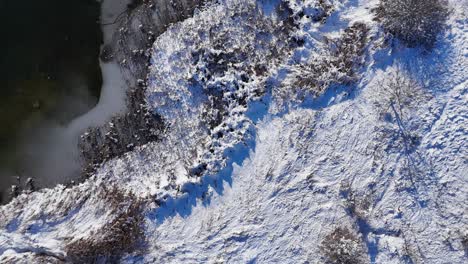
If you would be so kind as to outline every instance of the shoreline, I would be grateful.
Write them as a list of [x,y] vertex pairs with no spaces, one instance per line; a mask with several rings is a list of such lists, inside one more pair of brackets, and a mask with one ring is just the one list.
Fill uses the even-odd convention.
[[[119,91],[118,100],[110,100],[117,96],[102,97],[96,109],[100,108],[101,100],[105,102],[108,98],[110,103],[115,104],[119,101],[122,105],[121,111],[114,111],[114,115],[109,115],[103,124],[89,127],[85,135],[80,142],[80,149],[85,159],[82,176],[87,179],[100,167],[109,160],[120,157],[138,147],[158,140],[164,129],[164,123],[160,117],[148,109],[146,99],[147,76],[149,72],[152,45],[158,36],[165,32],[170,25],[189,17],[202,1],[198,0],[190,2],[182,0],[176,1],[161,0],[157,7],[152,1],[144,2],[128,7],[133,1],[120,0],[118,5],[106,10],[108,0],[104,0],[103,5],[104,39],[107,41],[103,44],[101,56],[101,65],[104,73],[107,68],[115,67],[115,72],[102,79],[107,80],[115,73],[115,77],[120,78],[119,85],[124,89],[113,89]],[[103,94],[111,94],[111,86],[107,87],[104,80]],[[127,4],[128,11],[121,11],[124,4]],[[119,21],[110,25],[106,21]],[[117,71],[116,64],[120,70],[120,75]]]
[[[55,143],[47,149],[48,154],[44,164],[40,164],[49,172],[47,178],[34,175],[32,177],[37,184],[37,190],[45,188],[52,188],[60,184],[71,186],[84,180],[83,171],[88,164],[82,164],[82,156],[78,147],[81,141],[80,137],[90,129],[96,128],[105,132],[109,130],[108,125],[114,117],[128,113],[127,102],[132,91],[138,90],[140,95],[136,97],[140,104],[146,104],[144,95],[147,75],[149,71],[150,51],[154,40],[172,24],[192,16],[193,12],[203,1],[187,1],[183,0],[173,1],[162,0],[157,7],[153,1],[143,2],[129,10],[132,0],[120,0],[116,2],[111,0],[102,0],[101,5],[101,27],[103,39],[99,61],[102,74],[102,84],[100,96],[96,105],[86,113],[74,119],[64,126],[54,128],[52,137]],[[119,152],[99,163],[104,163],[110,160],[130,151]],[[151,142],[149,141],[136,142],[135,147]],[[103,164],[94,164],[97,168]],[[23,186],[19,186],[19,191],[23,190]],[[109,21],[116,22],[109,25]],[[12,201],[7,198],[6,203]]]

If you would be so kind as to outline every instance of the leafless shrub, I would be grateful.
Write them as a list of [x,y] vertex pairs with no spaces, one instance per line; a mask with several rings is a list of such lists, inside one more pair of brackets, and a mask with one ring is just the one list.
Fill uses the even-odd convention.
[[362,196],[358,195],[357,196],[355,192],[351,192],[350,194],[345,201],[346,206],[349,211],[350,214],[360,220],[366,220],[372,208],[373,203],[372,198],[370,195],[366,194]]
[[328,54],[322,57],[322,60],[302,66],[303,70],[303,75],[297,77],[296,86],[312,90],[317,94],[322,93],[331,83],[342,84],[350,83],[355,80],[357,68],[362,65],[363,56],[367,41],[367,35],[368,29],[365,24],[357,23],[346,29],[341,37],[336,39],[325,38],[325,42],[328,47]]
[[342,36],[336,39],[326,38],[325,41],[326,50],[318,57],[314,57],[309,64],[299,64],[291,69],[290,77],[287,78],[278,92],[278,96],[282,101],[296,100],[301,101],[308,95],[319,96],[329,87],[334,84],[349,84],[356,80],[357,76],[357,72],[364,60],[364,55],[367,42],[368,30],[367,25],[360,23],[356,23],[345,30]]
[[[313,190],[318,181],[314,175],[315,174],[311,173],[306,177],[306,182],[309,189]],[[270,174],[271,175],[271,171]],[[271,178],[271,176],[269,177]]]
[[367,43],[368,29],[366,25],[362,23],[356,23],[346,29],[341,37],[337,39],[326,39],[331,49],[332,59],[330,62],[333,67],[337,69],[338,73],[337,80],[341,83],[347,83],[355,80],[357,67],[361,66],[363,63],[363,56]]
[[432,48],[436,40],[437,36],[442,30],[448,14],[447,6],[447,2],[443,0],[381,0],[380,5],[377,12],[377,16],[381,21],[385,30],[394,35],[410,47],[423,46],[427,48]]
[[461,237],[461,242],[464,250],[467,255],[468,253],[468,231],[465,231],[464,235],[463,233]]
[[410,121],[414,115],[416,109],[431,98],[430,94],[426,93],[418,82],[406,71],[401,66],[397,66],[383,77],[378,83],[378,87],[374,101],[374,105],[376,108],[380,117],[388,123],[393,125],[381,128],[382,138],[388,138],[387,150],[395,149],[399,152],[403,147],[406,153],[411,153],[419,145],[420,139],[419,135],[410,126]]
[[65,250],[67,254],[67,259],[74,263],[112,263],[116,262],[126,253],[131,253],[143,247],[145,243],[144,230],[143,201],[132,194],[127,194],[115,187],[104,191],[99,198],[110,207],[110,215],[115,216],[112,221],[108,222],[99,232],[88,238],[81,238],[66,245]]
[[354,189],[353,190],[349,181],[343,181],[340,185],[340,195],[344,200],[344,204],[347,212],[353,217],[357,218],[357,220],[362,220],[366,221],[367,218],[373,206],[374,202],[374,197],[371,186],[365,190],[369,190],[369,192],[363,193],[357,193]]
[[320,248],[321,252],[325,259],[326,263],[347,264],[358,264],[367,262],[365,255],[365,250],[362,241],[354,232],[350,230],[346,227],[338,227],[331,233],[327,235],[321,243]]
[[18,196],[19,196],[20,192],[21,194],[20,188],[16,185],[11,185],[10,190],[10,199],[12,199]]
[[429,99],[422,89],[418,82],[406,71],[401,66],[397,66],[394,70],[388,73],[383,79],[379,81],[378,86],[381,88],[377,91],[378,99],[375,104],[382,109],[383,113],[391,112],[395,115],[394,118],[406,119],[409,110],[413,110],[421,103],[425,100]]

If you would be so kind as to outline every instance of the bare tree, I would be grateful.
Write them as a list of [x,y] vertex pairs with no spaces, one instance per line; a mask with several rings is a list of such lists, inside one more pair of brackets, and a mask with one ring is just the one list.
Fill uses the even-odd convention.
[[407,71],[400,66],[394,68],[387,71],[377,83],[377,89],[374,94],[375,99],[374,103],[380,116],[384,121],[376,129],[381,150],[387,153],[395,153],[401,155],[402,159],[399,160],[398,174],[402,177],[398,182],[401,190],[407,189],[412,191],[417,202],[421,202],[418,197],[424,194],[417,190],[424,190],[432,172],[428,169],[432,167],[425,160],[418,150],[421,139],[419,132],[421,125],[421,121],[419,117],[420,109],[424,109],[426,102],[432,100],[432,95],[426,91],[420,83]]
[[409,111],[417,107],[421,101],[427,99],[428,96],[424,93],[422,88],[416,80],[410,76],[408,72],[404,70],[402,66],[397,66],[394,70],[388,73],[383,80],[378,83],[379,88],[378,94],[379,98],[377,104],[385,114],[388,112],[393,113],[395,119],[399,122],[404,122],[408,117]]

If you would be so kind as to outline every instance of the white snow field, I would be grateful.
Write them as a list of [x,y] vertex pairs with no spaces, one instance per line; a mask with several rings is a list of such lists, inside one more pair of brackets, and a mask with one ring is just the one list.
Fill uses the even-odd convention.
[[[0,209],[0,263],[47,263],[80,262],[80,253],[99,257],[83,258],[81,262],[168,263],[468,263],[468,31],[467,2],[453,0],[448,3],[452,11],[434,49],[430,52],[389,42],[372,11],[378,4],[378,0],[324,0],[286,1],[222,0],[207,4],[195,12],[194,16],[172,26],[153,43],[147,94],[149,105],[167,121],[167,130],[160,141],[147,144],[102,165],[93,177],[76,186],[63,186],[22,194]],[[386,88],[397,73],[412,81],[414,90],[402,92],[403,105],[390,104],[392,95]],[[330,252],[341,254],[347,258],[333,262]],[[136,234],[138,244],[127,241]],[[141,224],[137,233],[133,223]]]

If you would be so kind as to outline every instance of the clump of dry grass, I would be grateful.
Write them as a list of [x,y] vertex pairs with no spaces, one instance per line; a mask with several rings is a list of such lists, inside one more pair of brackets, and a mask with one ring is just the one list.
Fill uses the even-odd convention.
[[125,254],[144,248],[145,243],[144,226],[143,205],[143,200],[130,193],[126,193],[114,187],[103,191],[99,198],[109,207],[110,215],[114,216],[112,220],[103,226],[99,233],[95,232],[92,236],[76,240],[66,245],[65,250],[67,254],[67,260],[74,263],[108,263],[116,262]]

